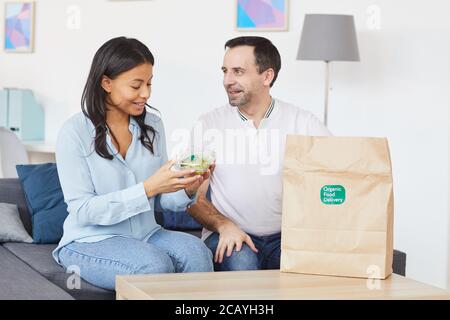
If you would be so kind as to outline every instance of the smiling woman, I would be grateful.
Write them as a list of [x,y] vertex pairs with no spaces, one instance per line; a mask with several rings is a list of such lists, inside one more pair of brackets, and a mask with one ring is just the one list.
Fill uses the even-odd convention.
[[[121,147],[116,137],[117,127],[121,124],[128,123],[128,118],[131,114],[138,123],[142,133],[140,139],[143,146],[153,153],[153,141],[155,134],[154,128],[146,125],[144,120],[146,115],[145,104],[150,96],[150,91],[147,85],[152,77],[153,72],[154,58],[152,54],[146,46],[137,40],[120,37],[109,41],[102,46],[95,55],[82,98],[83,113],[90,118],[94,125],[96,130],[95,149],[100,156],[109,159],[113,157],[108,151],[106,145],[106,130],[111,130],[115,146]],[[119,57],[127,57],[118,61]],[[149,130],[152,138],[147,134]],[[112,129],[115,125],[116,130]]]
[[[127,128],[129,115],[139,119],[140,116],[145,115],[144,110],[148,99],[150,95],[150,81],[152,77],[153,65],[149,63],[144,63],[128,71],[122,73],[118,76],[112,79],[105,75],[103,75],[101,84],[103,89],[107,92],[106,103],[107,110],[106,115],[106,122],[112,136],[114,145],[123,158],[126,158],[126,153],[131,142],[131,134]],[[153,151],[152,141],[149,142],[148,149]],[[154,136],[152,129],[151,127],[150,130]]]
[[56,261],[67,268],[74,265],[80,268],[81,276],[90,283],[111,290],[115,289],[115,278],[117,274],[213,271],[212,254],[199,238],[185,233],[164,230],[155,222],[155,206],[175,212],[184,210],[196,201],[196,192],[203,180],[209,177],[209,171],[199,175],[192,169],[173,171],[174,161],[167,161],[164,127],[160,118],[146,109],[147,101],[150,97],[154,58],[149,49],[138,40],[119,37],[107,42],[96,52],[82,98],[82,112],[74,116],[65,123],[59,133],[56,148],[56,157],[59,178],[69,213],[64,223],[63,237],[53,254]]
[[[123,114],[130,114],[134,116],[138,116],[142,114],[144,110],[146,102],[150,95],[150,89],[153,70],[153,65],[149,63],[144,63],[128,71],[124,72],[114,80],[104,75],[102,81],[102,87],[109,95],[107,100],[107,104],[114,107]],[[124,104],[121,102],[129,102]]]

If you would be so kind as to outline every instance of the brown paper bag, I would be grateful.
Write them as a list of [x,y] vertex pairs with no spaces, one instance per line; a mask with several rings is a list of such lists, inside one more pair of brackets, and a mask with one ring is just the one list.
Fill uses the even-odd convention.
[[283,173],[283,199],[281,253],[281,271],[314,274],[384,279],[392,273],[393,247],[393,187],[390,157],[387,138],[337,137],[320,137],[289,135],[287,139]]

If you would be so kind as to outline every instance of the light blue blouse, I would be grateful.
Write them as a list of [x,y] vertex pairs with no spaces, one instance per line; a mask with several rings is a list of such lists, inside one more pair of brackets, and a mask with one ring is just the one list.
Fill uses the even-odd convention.
[[181,211],[195,202],[196,198],[190,199],[183,189],[177,192],[162,194],[148,199],[144,189],[143,182],[157,171],[167,160],[166,142],[163,123],[159,117],[148,112],[145,120],[146,124],[152,126],[157,132],[154,142],[154,155],[140,143],[140,129],[135,119],[130,117],[129,129],[132,134],[132,141],[127,151],[125,159],[117,151],[112,142],[109,133],[107,137],[107,146],[110,153],[114,156],[113,160],[104,159],[96,153],[94,144],[95,128],[91,121],[82,113],[78,113],[65,122],[59,133],[56,145],[56,160],[58,173],[65,201],[68,206],[69,214],[64,223],[63,236],[53,254],[54,259],[59,263],[58,254],[60,248],[74,241],[85,242],[95,242],[115,236],[123,236],[145,241],[155,232],[161,228],[155,221],[155,207],[175,211]]

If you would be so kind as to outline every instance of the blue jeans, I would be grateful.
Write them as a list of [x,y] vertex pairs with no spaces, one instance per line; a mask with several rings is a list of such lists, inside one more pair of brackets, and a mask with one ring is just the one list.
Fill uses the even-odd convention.
[[[267,236],[256,236],[249,234],[259,253],[255,253],[245,242],[239,252],[234,249],[231,256],[227,257],[225,252],[222,263],[214,263],[214,269],[217,271],[255,270],[278,269],[280,268],[280,260],[281,250],[280,246],[281,242],[281,233]],[[214,256],[219,240],[219,233],[212,233],[205,241],[206,246],[211,250]]]
[[72,242],[61,249],[59,253],[60,262],[67,268],[75,266],[79,268],[81,278],[96,286],[111,290],[115,289],[115,275],[140,274],[169,273],[178,272],[213,272],[213,257],[210,251],[198,237],[185,233],[160,229],[145,242],[130,238],[117,236],[93,243]]

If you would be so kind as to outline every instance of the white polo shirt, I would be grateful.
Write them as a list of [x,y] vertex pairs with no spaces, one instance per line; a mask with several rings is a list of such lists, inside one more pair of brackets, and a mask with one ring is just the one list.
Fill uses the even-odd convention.
[[[240,112],[238,108],[228,104],[201,116],[191,134],[191,148],[215,151],[216,157],[216,167],[210,182],[212,204],[225,216],[236,224],[247,233],[258,236],[272,235],[281,231],[282,189],[282,173],[286,135],[291,134],[298,134],[316,136],[330,135],[328,129],[311,113],[277,99],[274,98],[258,128]],[[206,239],[212,232],[208,230],[203,228],[202,239]]]

